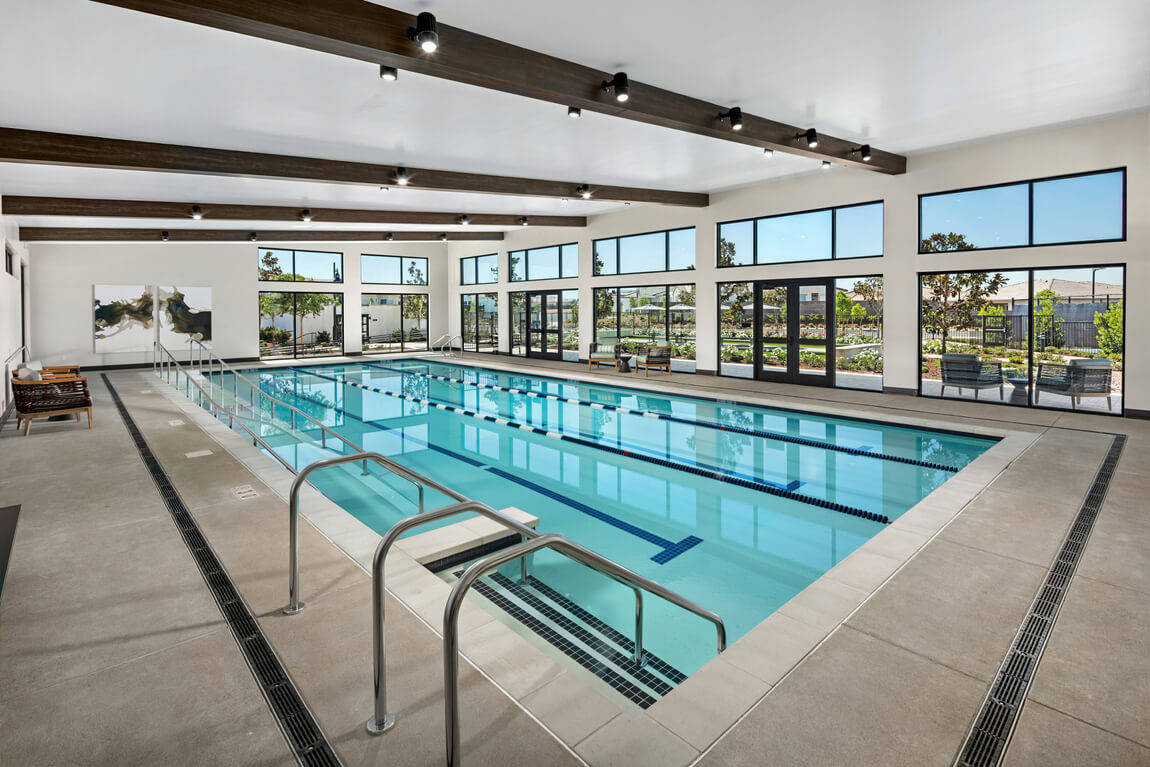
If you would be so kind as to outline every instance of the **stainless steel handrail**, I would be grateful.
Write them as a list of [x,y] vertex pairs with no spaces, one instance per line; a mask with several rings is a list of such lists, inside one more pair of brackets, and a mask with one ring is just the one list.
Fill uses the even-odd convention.
[[298,531],[299,507],[299,493],[307,477],[314,471],[347,463],[364,462],[364,474],[367,473],[366,461],[371,461],[415,485],[418,491],[418,509],[420,514],[424,514],[424,488],[429,487],[457,501],[467,501],[464,496],[376,452],[358,452],[358,453],[317,460],[298,472],[292,484],[289,496],[289,603],[281,610],[286,614],[296,614],[306,606],[299,598]]
[[544,534],[491,555],[469,566],[453,587],[445,607],[443,638],[444,686],[446,745],[446,764],[450,767],[461,766],[458,668],[459,664],[458,619],[463,600],[467,592],[482,575],[506,563],[544,548],[554,549],[594,569],[629,581],[713,623],[716,627],[718,652],[722,653],[726,647],[725,626],[717,614],[705,609],[652,581],[562,536],[551,534]]
[[[187,371],[182,368],[171,352],[157,342],[154,347],[157,352],[153,362],[153,369],[162,377],[166,376],[167,383],[171,383],[172,368],[174,364],[176,378],[175,387],[179,391],[179,376],[182,371],[186,383],[185,388],[187,392],[187,386],[195,386],[201,396],[201,404],[204,398],[213,406],[213,415],[218,416],[221,411],[229,417],[229,426],[233,428],[237,425],[246,432],[253,439],[253,444],[257,444],[263,447],[282,465],[295,474],[295,468],[285,460],[264,440],[244,424],[239,415],[216,402],[200,383],[193,381]],[[162,351],[168,359],[159,358],[158,351]]]
[[22,344],[5,359],[5,367],[15,357],[19,354],[21,355],[21,362],[27,362],[27,346]]
[[[538,531],[502,514],[485,504],[452,493],[460,502],[401,520],[394,525],[378,544],[373,558],[372,575],[373,627],[373,665],[374,711],[366,726],[369,733],[378,735],[390,730],[395,722],[395,715],[387,711],[386,700],[386,653],[384,633],[385,603],[385,588],[384,577],[386,556],[395,542],[404,533],[416,527],[452,516],[474,512],[505,525],[513,532],[519,533],[523,541],[542,535]],[[525,581],[528,576],[528,565],[525,557],[521,563],[521,579]]]
[[[462,351],[462,336],[458,334],[454,335],[442,335],[431,348],[444,356],[454,356],[449,350],[453,341],[458,338],[460,341]],[[447,341],[443,341],[445,337]]]
[[[238,371],[215,354],[200,341],[191,338],[190,342],[199,344],[201,356],[206,350],[208,357],[209,373],[213,360],[220,365],[221,371],[226,370],[233,374],[233,397],[238,403],[238,381],[242,380],[248,384],[253,395],[251,405],[255,409],[254,393],[258,393],[262,397],[286,408],[314,424],[321,430],[321,445],[326,448],[328,434],[342,442],[355,452],[363,452],[363,448],[352,442],[321,422],[300,409],[280,399],[268,394]],[[294,416],[293,416],[291,427],[295,429]],[[273,405],[272,417],[275,418]],[[202,374],[202,360],[201,362],[201,376]]]

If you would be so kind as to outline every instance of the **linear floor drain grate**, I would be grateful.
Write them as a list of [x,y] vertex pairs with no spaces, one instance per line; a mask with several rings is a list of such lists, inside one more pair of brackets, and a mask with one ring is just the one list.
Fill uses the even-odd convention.
[[1001,666],[970,732],[959,753],[955,767],[996,767],[1001,763],[1035,671],[1077,565],[1104,499],[1126,440],[1126,436],[1116,435],[1081,507]]
[[231,630],[297,761],[305,767],[338,767],[342,764],[326,736],[305,703],[247,607],[244,603],[177,492],[155,457],[107,376],[102,374],[102,378],[122,419],[175,522]]
[[232,487],[232,493],[238,498],[242,500],[248,500],[258,498],[260,494],[250,485],[244,485],[240,486]]

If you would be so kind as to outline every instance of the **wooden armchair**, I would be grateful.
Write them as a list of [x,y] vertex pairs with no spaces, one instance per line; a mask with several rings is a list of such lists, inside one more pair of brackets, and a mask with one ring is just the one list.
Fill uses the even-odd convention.
[[640,367],[644,369],[645,376],[649,376],[649,369],[664,369],[670,376],[671,348],[669,345],[655,345],[646,347],[644,353],[636,356],[634,362],[637,371]]
[[610,344],[600,343],[591,345],[588,356],[589,369],[592,367],[598,367],[605,364],[614,366],[618,366],[618,346],[615,344]]
[[87,378],[79,376],[50,375],[39,380],[27,380],[15,378],[11,381],[18,427],[22,420],[25,437],[30,433],[30,426],[33,419],[50,417],[83,412],[87,413],[89,430],[92,425],[92,400],[87,385]]

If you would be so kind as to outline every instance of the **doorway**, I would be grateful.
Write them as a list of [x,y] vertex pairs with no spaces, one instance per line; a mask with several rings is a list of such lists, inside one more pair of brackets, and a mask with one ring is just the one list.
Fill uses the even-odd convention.
[[527,293],[527,356],[536,358],[561,360],[562,356],[562,346],[563,332],[561,291],[539,291]]
[[754,284],[754,377],[762,380],[820,386],[832,386],[834,379],[835,346],[834,281],[827,279],[811,280],[761,281]]

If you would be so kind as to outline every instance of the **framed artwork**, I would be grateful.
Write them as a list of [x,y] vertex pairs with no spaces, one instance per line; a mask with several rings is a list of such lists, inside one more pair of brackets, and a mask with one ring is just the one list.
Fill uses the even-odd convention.
[[93,285],[93,333],[95,354],[151,351],[155,335],[153,291],[149,285]]
[[157,291],[158,298],[157,309],[159,328],[159,341],[164,347],[174,352],[187,347],[189,338],[198,335],[205,346],[211,347],[212,331],[212,289],[208,287],[158,286]]

